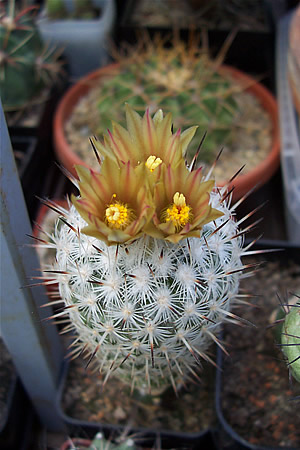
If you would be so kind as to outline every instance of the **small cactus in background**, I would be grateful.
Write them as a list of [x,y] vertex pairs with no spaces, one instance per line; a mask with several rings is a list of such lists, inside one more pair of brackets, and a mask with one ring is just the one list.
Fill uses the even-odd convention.
[[[175,35],[171,47],[166,46],[164,40],[158,36],[152,40],[140,39],[139,44],[125,52],[115,52],[114,56],[120,65],[120,69],[113,68],[100,82],[98,100],[99,120],[92,134],[101,135],[111,126],[111,119],[125,125],[125,118],[123,114],[122,105],[126,102],[142,114],[148,105],[152,114],[160,108],[166,112],[171,112],[174,118],[174,126],[183,130],[195,124],[207,131],[205,147],[201,153],[201,160],[207,163],[212,163],[216,149],[231,142],[234,131],[244,125],[236,122],[239,110],[235,95],[243,89],[229,74],[221,70],[221,66],[228,48],[233,38],[232,34],[224,44],[217,57],[213,60],[209,55],[209,51],[204,38],[203,43],[199,48],[199,38],[192,35],[190,41],[187,45]],[[199,139],[195,138],[190,145],[187,157],[191,159],[197,148]]]
[[104,384],[112,374],[141,391],[159,392],[172,383],[175,392],[179,383],[190,377],[198,377],[196,367],[203,361],[214,363],[208,348],[213,342],[224,348],[218,337],[222,322],[240,320],[230,311],[238,296],[239,280],[249,265],[243,265],[240,258],[248,252],[243,247],[243,234],[234,218],[235,207],[229,205],[230,194],[225,189],[216,188],[210,172],[205,176],[196,166],[197,155],[188,166],[184,158],[197,127],[192,127],[183,132],[173,132],[171,114],[164,115],[159,109],[152,118],[148,109],[143,117],[126,105],[127,130],[115,122],[102,141],[93,138],[92,144],[101,167],[99,171],[77,166],[78,180],[71,178],[81,193],[79,197],[73,196],[69,210],[47,203],[61,215],[53,233],[46,233],[48,242],[39,240],[42,246],[56,249],[56,262],[45,271],[46,284],[58,283],[60,296],[65,306],[51,318],[65,321],[65,315],[71,320],[63,332],[76,331],[76,336],[70,347],[70,357],[85,356],[88,365],[95,365],[104,375]]
[[298,302],[290,306],[288,306],[288,310],[285,315],[281,330],[281,347],[286,358],[288,366],[294,378],[300,383],[300,300],[299,302],[300,296],[295,296],[298,298]]
[[70,0],[46,0],[45,5],[47,15],[50,20],[71,19],[91,19],[97,16],[100,12],[95,7],[92,0],[72,0],[70,3]]
[[79,450],[84,448],[92,450],[136,450],[137,448],[134,442],[131,438],[125,438],[121,436],[117,441],[106,440],[104,436],[100,431],[95,436],[90,445],[86,439],[71,439],[67,442],[68,448],[75,450]]
[[5,111],[16,110],[22,108],[35,98],[38,98],[38,94],[43,88],[52,84],[58,77],[61,72],[61,63],[58,62],[59,52],[54,52],[47,47],[42,41],[34,22],[34,14],[37,8],[34,6],[29,6],[18,12],[14,0],[10,0],[7,4],[1,6],[0,15],[0,93],[3,106]]
[[60,19],[67,16],[68,13],[63,0],[46,0],[45,5],[47,16],[52,20]]

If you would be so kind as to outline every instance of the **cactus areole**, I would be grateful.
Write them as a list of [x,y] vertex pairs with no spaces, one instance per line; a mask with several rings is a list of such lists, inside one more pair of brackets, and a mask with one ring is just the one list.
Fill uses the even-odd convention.
[[127,130],[115,123],[102,140],[91,139],[100,167],[93,169],[77,166],[78,179],[72,179],[81,194],[77,197],[73,196],[69,210],[49,204],[61,214],[53,234],[48,234],[48,242],[40,245],[56,249],[56,262],[45,274],[48,283],[58,283],[60,296],[64,305],[63,309],[52,317],[57,321],[69,318],[65,331],[74,331],[76,335],[70,347],[70,357],[84,355],[88,365],[96,366],[103,375],[104,385],[111,375],[119,377],[133,389],[159,391],[171,384],[176,391],[178,384],[187,379],[197,377],[197,369],[204,360],[214,363],[209,347],[213,342],[224,348],[218,338],[222,321],[238,321],[238,317],[231,312],[233,302],[237,299],[240,278],[249,266],[241,264],[241,256],[248,252],[243,248],[243,231],[238,230],[238,224],[234,219],[234,207],[230,207],[226,188],[216,188],[210,173],[204,176],[200,168],[196,168],[195,159],[188,167],[184,156],[197,128],[173,132],[171,114],[164,115],[159,109],[152,118],[148,109],[142,117],[126,104]]

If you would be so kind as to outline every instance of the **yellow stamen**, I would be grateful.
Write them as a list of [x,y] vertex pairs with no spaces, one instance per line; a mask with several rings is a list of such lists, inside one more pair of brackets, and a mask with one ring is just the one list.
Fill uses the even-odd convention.
[[173,201],[175,205],[181,208],[185,207],[186,206],[186,202],[185,198],[183,194],[179,194],[179,192],[176,192],[173,197]]
[[160,158],[153,155],[152,155],[150,156],[149,156],[145,164],[148,169],[152,172],[162,163],[162,160]]
[[[109,204],[105,211],[105,220],[109,227],[115,229],[120,229],[122,230],[128,226],[132,221],[134,217],[133,211],[125,204],[118,202]],[[115,193],[112,197],[116,197]]]
[[186,200],[184,195],[182,193],[176,192],[173,197],[173,203],[164,211],[162,215],[162,219],[166,222],[172,221],[175,226],[176,231],[182,228],[191,221],[192,217],[192,210],[190,206],[186,204]]

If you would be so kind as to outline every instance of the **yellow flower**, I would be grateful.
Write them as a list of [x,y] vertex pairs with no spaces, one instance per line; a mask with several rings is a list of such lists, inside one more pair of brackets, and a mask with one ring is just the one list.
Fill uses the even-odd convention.
[[175,169],[169,165],[163,173],[161,179],[154,187],[154,201],[156,209],[152,222],[147,225],[146,229],[146,233],[157,238],[162,238],[173,243],[177,243],[182,239],[191,236],[196,237],[200,237],[201,231],[203,225],[221,216],[221,212],[215,209],[210,206],[210,193],[214,186],[214,180],[202,181],[202,174],[200,169],[190,172],[183,161]]
[[101,167],[101,173],[78,166],[76,168],[79,179],[80,198],[72,197],[72,201],[78,211],[88,224],[82,231],[86,234],[93,236],[106,242],[107,245],[127,242],[137,238],[143,234],[143,229],[153,217],[154,209],[152,198],[147,189],[144,178],[143,173],[136,171],[129,161],[125,164],[118,165],[118,164],[106,157]]
[[186,150],[196,131],[197,125],[186,130],[182,134],[180,129],[173,134],[172,131],[172,117],[170,113],[163,117],[163,112],[159,109],[152,119],[148,108],[142,117],[127,104],[126,109],[127,130],[120,125],[113,122],[112,132],[108,131],[108,136],[104,136],[104,142],[93,140],[95,146],[103,156],[125,164],[129,160],[134,167],[142,163],[150,172],[154,172],[157,168],[161,168],[162,163],[176,167],[184,158]]
[[82,231],[104,241],[109,245],[128,242],[139,237],[145,233],[155,238],[162,239],[175,243],[188,236],[200,237],[202,226],[223,214],[210,206],[210,193],[214,186],[214,180],[202,181],[202,174],[200,169],[191,172],[187,169],[184,158],[187,147],[193,137],[197,127],[192,127],[181,134],[180,129],[173,135],[171,127],[171,115],[167,114],[164,118],[161,109],[151,118],[148,109],[142,117],[126,105],[127,130],[114,122],[112,132],[105,136],[103,144],[95,139],[94,144],[104,157],[100,173],[80,167],[76,168],[79,178],[80,197],[71,199],[78,211],[88,224]]

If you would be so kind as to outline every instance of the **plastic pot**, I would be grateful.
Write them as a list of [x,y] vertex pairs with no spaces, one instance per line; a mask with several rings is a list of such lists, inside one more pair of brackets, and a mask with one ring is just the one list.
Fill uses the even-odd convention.
[[[278,119],[278,110],[276,101],[273,95],[260,83],[237,69],[226,66],[222,66],[221,71],[229,74],[237,80],[237,82],[246,87],[246,91],[256,96],[269,115],[272,125],[273,133],[270,151],[265,159],[260,163],[254,169],[243,175],[239,175],[234,181],[235,188],[233,193],[234,199],[240,198],[256,185],[262,185],[269,180],[279,167],[280,157]],[[118,71],[118,64],[112,64],[96,71],[83,78],[70,88],[63,97],[56,111],[54,121],[54,145],[57,156],[63,166],[76,176],[74,165],[79,164],[87,166],[73,151],[67,141],[64,130],[65,124],[71,115],[74,108],[77,103],[90,89],[94,82],[98,82],[103,77]]]
[[87,20],[88,19],[71,19],[51,20],[48,18],[45,10],[43,10],[37,22],[39,30],[44,40],[57,47],[63,47],[65,55],[69,64],[69,69],[71,77],[76,79],[105,64],[108,62],[108,36],[112,33],[115,17],[115,5],[114,0],[93,0],[94,5],[100,8],[102,13],[99,18]]

